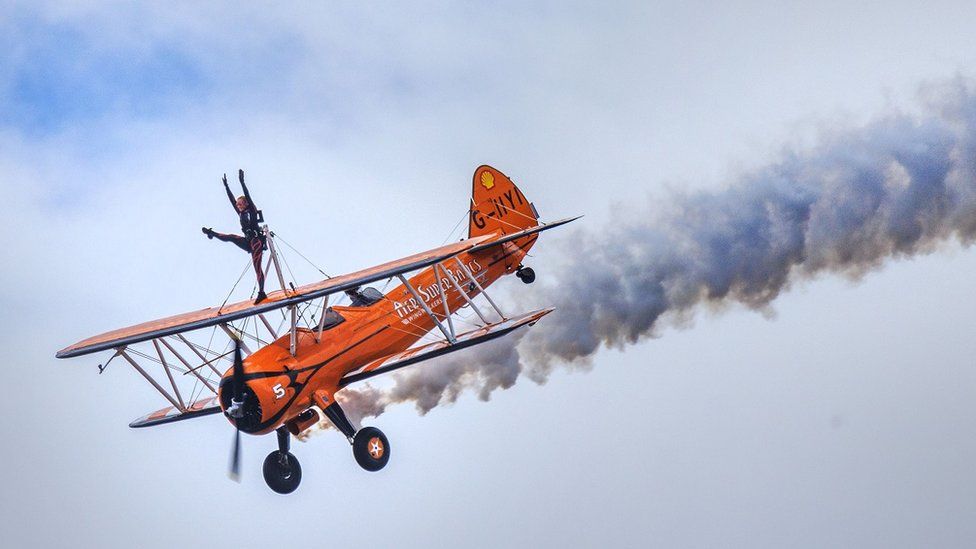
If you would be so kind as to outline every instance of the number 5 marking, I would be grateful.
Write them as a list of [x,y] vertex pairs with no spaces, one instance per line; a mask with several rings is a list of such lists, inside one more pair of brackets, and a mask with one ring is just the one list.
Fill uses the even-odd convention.
[[276,400],[283,398],[286,394],[284,389],[280,383],[274,386],[273,389]]

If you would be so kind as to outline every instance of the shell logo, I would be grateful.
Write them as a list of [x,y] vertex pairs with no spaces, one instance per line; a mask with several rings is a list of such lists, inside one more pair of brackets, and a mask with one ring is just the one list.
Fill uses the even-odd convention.
[[489,190],[493,188],[494,184],[494,178],[490,171],[484,171],[481,175],[481,183],[485,188]]

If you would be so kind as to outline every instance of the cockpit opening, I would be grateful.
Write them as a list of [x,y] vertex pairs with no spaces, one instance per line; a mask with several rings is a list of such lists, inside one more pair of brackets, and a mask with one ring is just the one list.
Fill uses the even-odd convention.
[[325,331],[335,327],[345,321],[345,318],[331,307],[327,307],[323,314],[324,318],[322,325],[322,330]]
[[351,301],[350,307],[367,307],[383,299],[384,295],[378,290],[372,287],[350,289],[345,292]]

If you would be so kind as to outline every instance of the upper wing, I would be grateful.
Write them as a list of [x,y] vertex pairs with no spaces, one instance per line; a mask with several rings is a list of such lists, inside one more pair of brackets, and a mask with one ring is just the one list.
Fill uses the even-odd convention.
[[497,338],[507,334],[525,325],[531,326],[544,316],[553,311],[553,308],[546,308],[488,325],[457,335],[455,344],[442,340],[389,355],[373,361],[343,377],[339,383],[340,387],[423,361]]
[[269,293],[267,300],[258,305],[245,301],[227,305],[221,308],[214,307],[152,321],[94,336],[67,347],[56,354],[56,358],[69,358],[136,343],[170,335],[217,325],[350,289],[372,282],[432,265],[479,245],[493,237],[489,235],[458,242],[358,271],[302,286],[293,291],[277,291]]

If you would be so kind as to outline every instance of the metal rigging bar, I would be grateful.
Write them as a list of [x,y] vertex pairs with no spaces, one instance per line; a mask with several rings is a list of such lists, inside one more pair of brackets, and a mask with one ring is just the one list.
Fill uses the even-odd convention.
[[293,357],[296,356],[297,340],[297,305],[293,305],[289,308],[291,313],[290,330],[290,352]]
[[182,397],[173,377],[169,366],[156,339],[152,340],[155,349],[166,374],[170,382],[177,399],[180,404],[179,408],[181,411],[185,411],[186,407]]
[[449,340],[452,344],[456,343],[456,339],[452,316],[448,303],[447,293],[443,286],[443,279],[439,265],[436,262],[433,266],[434,275],[437,282],[438,288],[440,292],[446,319],[451,336],[450,336]]
[[[275,267],[277,277],[282,290],[285,295],[289,294],[281,268],[278,254],[274,242],[274,235],[270,230],[266,224],[263,228],[265,233],[272,261]],[[291,316],[290,323],[290,352],[292,356],[296,356],[297,344],[297,305],[292,305],[288,307]]]
[[456,262],[470,280],[479,290],[480,294],[485,297],[502,320],[507,320],[507,318],[496,304],[487,293],[468,268],[461,262],[459,258],[455,258]]
[[416,290],[402,274],[398,274],[397,277],[408,290],[417,302],[418,304],[435,323],[448,341],[454,342],[453,337],[438,319],[420,296]]
[[173,346],[172,346],[164,339],[160,338],[160,342],[182,363],[187,367],[189,373],[193,373],[210,391],[216,394],[217,392],[213,386],[202,376],[198,373],[199,367],[195,368],[190,365],[176,350]]
[[277,340],[278,336],[275,330],[270,323],[262,313],[260,313],[257,315],[264,325],[265,327],[272,336],[272,340]]
[[319,311],[320,317],[317,330],[316,337],[315,336],[316,343],[320,343],[322,334],[324,330],[324,326],[327,309],[328,296],[323,296],[323,304],[321,310]]
[[442,266],[441,268],[448,274],[448,277],[454,287],[456,288],[467,303],[472,308],[482,321],[483,323],[488,324],[489,322],[481,311],[455,279],[451,272],[447,268]]
[[[189,341],[181,334],[177,334],[177,337],[193,352],[202,360],[204,361],[201,367],[204,365],[209,366],[212,371],[219,377],[221,374],[213,365],[213,363],[225,357],[229,356],[231,352],[220,355],[212,359],[208,359],[197,349],[195,345]],[[212,352],[209,348],[206,352]]]
[[236,330],[231,330],[226,323],[218,324],[222,329],[231,339],[240,343],[241,347],[247,355],[253,354],[244,341],[240,334],[238,334]]
[[182,410],[176,400],[163,389],[151,376],[147,374],[139,364],[133,360],[129,354],[125,352],[125,347],[123,347],[118,350],[119,355],[123,357],[127,361],[161,394],[175,407]]
[[273,233],[269,229],[266,224],[263,228],[265,233],[270,253],[282,291],[287,295],[288,291],[287,287],[285,283],[278,256],[274,243]]

